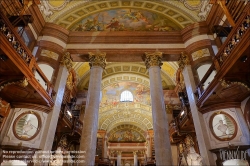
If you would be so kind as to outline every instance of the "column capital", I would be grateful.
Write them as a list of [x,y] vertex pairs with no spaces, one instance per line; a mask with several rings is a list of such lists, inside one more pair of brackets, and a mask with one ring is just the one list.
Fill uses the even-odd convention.
[[89,52],[89,63],[90,67],[95,66],[99,66],[103,68],[103,70],[106,66],[106,60],[105,56],[106,58],[106,54],[105,52],[101,52],[95,53]]
[[122,151],[116,151],[117,153],[117,155],[121,155],[122,153]]
[[133,151],[133,154],[136,155],[137,155],[138,151]]
[[187,54],[185,52],[181,52],[180,59],[179,57],[178,64],[180,69],[183,70],[185,66],[190,64],[189,58]]
[[147,69],[148,69],[152,66],[157,66],[161,67],[163,63],[162,62],[162,52],[157,52],[159,51],[151,53],[145,52],[145,56],[143,56],[143,59],[145,63]]
[[72,60],[69,52],[65,52],[67,53],[64,53],[63,58],[62,56],[61,64],[67,68],[68,70],[68,71],[72,68],[73,64],[73,61]]

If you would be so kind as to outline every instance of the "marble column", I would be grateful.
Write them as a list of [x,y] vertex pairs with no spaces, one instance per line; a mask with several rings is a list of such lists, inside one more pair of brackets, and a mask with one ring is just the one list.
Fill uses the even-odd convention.
[[[59,116],[64,93],[67,80],[68,72],[68,70],[71,70],[72,65],[72,61],[70,60],[66,62],[64,60],[66,56],[70,56],[69,53],[65,53],[63,56],[61,64],[58,71],[57,78],[54,88],[56,94],[53,99],[54,99],[55,103],[53,109],[48,115],[46,121],[47,122],[43,124],[45,125],[40,145],[40,150],[41,148],[42,152],[46,151],[50,151],[52,148],[53,143],[54,139]],[[47,165],[48,159],[47,157],[43,162],[43,165]],[[35,165],[37,165],[42,166],[38,163],[35,163]]]
[[145,53],[145,56],[143,56],[144,61],[147,68],[149,72],[150,84],[151,103],[152,107],[153,126],[154,132],[154,139],[155,151],[156,165],[173,165],[172,162],[171,146],[170,142],[168,124],[169,124],[165,110],[165,106],[164,102],[162,85],[161,74],[161,70],[160,66],[162,65],[161,59],[162,57],[162,53],[160,52],[155,52],[153,53]]
[[104,138],[104,151],[103,149],[104,153],[104,156],[102,157],[107,158],[107,135],[105,135]]
[[[197,107],[196,102],[197,100],[195,95],[194,94],[196,87],[193,74],[192,69],[185,57],[182,57],[182,62],[178,62],[182,64],[180,65],[179,63],[179,65],[182,69],[182,73],[184,78],[185,86],[186,84],[186,89],[188,96],[190,107],[193,119],[195,130],[198,142],[200,153],[200,154],[203,158],[203,165],[216,165],[213,157],[211,152],[209,151],[210,147],[210,143],[209,142],[205,124],[203,116],[199,111]],[[183,54],[182,54],[182,56],[187,56]]]
[[106,64],[105,59],[106,53],[89,53],[89,58],[90,60],[89,64],[91,68],[90,71],[90,77],[88,91],[87,100],[86,102],[85,115],[83,119],[81,119],[83,122],[83,126],[80,144],[80,150],[86,153],[84,155],[85,157],[85,163],[82,165],[91,166],[95,165],[96,143],[97,139],[98,121],[99,108],[101,88],[102,74],[104,68],[105,68]]
[[138,166],[138,160],[137,155],[137,151],[135,151],[133,152],[134,158],[134,166]]
[[146,156],[151,158],[151,140],[150,135],[148,132],[146,139],[147,143],[146,141],[146,145],[147,151]]
[[122,155],[121,157],[122,151],[117,151],[117,166],[121,166],[122,165],[121,163],[121,159]]

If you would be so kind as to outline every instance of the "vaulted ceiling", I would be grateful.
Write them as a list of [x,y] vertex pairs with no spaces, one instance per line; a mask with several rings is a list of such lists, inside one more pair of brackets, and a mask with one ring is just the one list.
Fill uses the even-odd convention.
[[[94,35],[89,43],[82,44],[86,47],[94,41],[97,35],[101,32],[105,37],[105,32],[110,33],[117,31],[123,31],[123,35],[129,31],[136,36],[138,31],[156,31],[165,32],[180,31],[188,25],[205,20],[211,8],[209,1],[199,0],[118,0],[105,0],[101,1],[91,0],[41,0],[39,7],[46,21],[59,25],[70,31],[76,31],[85,33],[86,31],[93,32],[93,34],[88,33],[89,36]],[[108,62],[103,74],[102,87],[102,95],[99,118],[99,129],[115,132],[127,125],[131,125],[133,129],[140,133],[153,128],[152,123],[152,116],[150,103],[147,103],[146,100],[150,99],[150,95],[147,91],[149,88],[149,80],[148,71],[142,61],[140,62],[122,62],[118,63],[114,62]],[[175,85],[175,77],[178,66],[176,62],[164,61],[161,74],[163,89],[173,89]],[[88,89],[89,73],[90,68],[87,62],[75,62],[73,67],[77,74],[79,79],[78,84],[78,90]],[[137,103],[125,103],[119,102],[119,95],[124,88],[130,90],[137,99]],[[107,39],[105,38],[105,42],[92,45],[98,52],[100,48],[109,50],[114,49],[112,43],[105,43]],[[137,93],[137,87],[143,87],[143,95]],[[148,47],[144,45],[139,51],[142,51]],[[155,46],[156,51],[160,47],[160,43]],[[130,46],[122,51],[129,51]],[[133,54],[129,57],[133,60]],[[120,50],[125,46],[122,44]],[[149,41],[152,39],[149,37]]]

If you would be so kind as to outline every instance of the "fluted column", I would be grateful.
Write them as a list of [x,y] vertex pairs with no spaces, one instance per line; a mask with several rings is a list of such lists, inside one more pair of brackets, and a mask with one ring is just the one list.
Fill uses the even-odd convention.
[[172,162],[171,146],[170,141],[168,129],[168,122],[165,110],[165,106],[164,102],[162,84],[160,72],[161,72],[160,66],[162,65],[161,59],[162,57],[162,53],[160,52],[155,52],[153,53],[145,53],[145,56],[143,56],[144,61],[147,68],[149,72],[150,84],[151,103],[152,107],[153,126],[154,132],[154,139],[155,151],[156,165],[173,165]]
[[133,151],[134,159],[134,166],[137,166],[138,164],[137,151]]
[[192,70],[191,65],[189,65],[189,63],[188,56],[184,53],[182,53],[178,63],[183,75],[187,93],[194,124],[196,134],[198,142],[200,153],[203,159],[203,164],[206,165],[215,165],[214,159],[211,152],[209,151],[210,147],[210,142],[209,142],[205,124],[202,113],[200,113],[197,107],[196,102],[196,97],[194,94],[196,90],[196,87]]
[[105,59],[106,54],[104,53],[89,53],[89,57],[90,61],[89,64],[91,68],[90,71],[90,77],[88,91],[87,99],[86,103],[85,114],[83,121],[83,126],[80,144],[80,149],[81,151],[85,151],[85,163],[82,165],[91,166],[95,165],[96,141],[97,139],[98,122],[99,106],[100,100],[101,84],[102,76],[103,68],[104,70],[106,64]]
[[117,151],[117,166],[121,166],[121,157],[122,151]]

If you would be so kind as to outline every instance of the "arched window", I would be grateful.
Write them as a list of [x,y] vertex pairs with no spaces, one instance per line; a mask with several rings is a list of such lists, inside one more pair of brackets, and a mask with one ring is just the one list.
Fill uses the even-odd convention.
[[[202,80],[202,79],[208,70],[210,68],[211,64],[205,64],[201,66],[197,69],[197,72],[200,80]],[[205,90],[208,86],[213,80],[215,75],[216,75],[216,71],[212,71],[212,72],[204,83],[203,89],[204,88]]]
[[120,101],[123,102],[132,102],[133,100],[133,96],[131,92],[127,90],[123,91],[121,94]]

